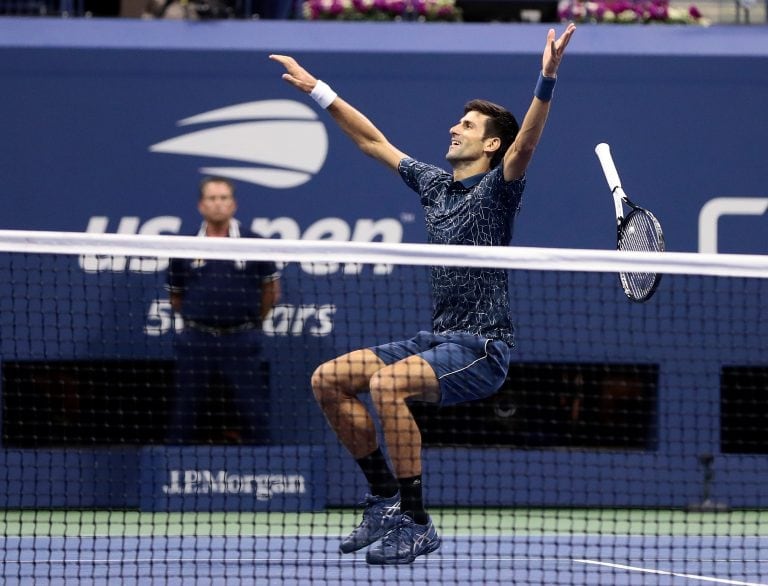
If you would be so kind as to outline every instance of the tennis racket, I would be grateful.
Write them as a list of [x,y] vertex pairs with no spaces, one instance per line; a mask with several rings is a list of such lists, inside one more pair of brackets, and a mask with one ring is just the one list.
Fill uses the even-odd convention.
[[[595,150],[614,199],[617,227],[617,250],[663,252],[665,245],[661,225],[655,216],[649,211],[631,202],[623,190],[619,176],[611,154],[609,145],[605,143],[596,145]],[[653,273],[620,272],[620,282],[627,297],[634,302],[644,302],[650,299],[656,290],[661,279],[661,274]],[[632,209],[628,215],[624,216],[624,204]]]

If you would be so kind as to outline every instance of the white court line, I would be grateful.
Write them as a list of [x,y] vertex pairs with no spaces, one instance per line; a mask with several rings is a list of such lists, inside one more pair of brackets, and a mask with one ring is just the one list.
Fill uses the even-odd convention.
[[[160,556],[142,557],[94,558],[86,559],[82,558],[3,560],[3,564],[15,564],[19,565],[32,564],[124,564],[135,563],[139,564],[156,563],[317,563],[338,564],[353,563],[360,560],[362,556],[327,557],[322,551],[316,556],[294,557],[208,557],[198,556],[164,557]],[[739,586],[768,586],[766,583],[750,583],[676,573],[595,560],[579,559],[564,557],[537,557],[519,556],[507,557],[479,555],[475,556],[445,556],[438,553],[424,558],[424,562],[439,562],[443,563],[470,562],[476,561],[517,563],[521,562],[556,563],[568,564],[574,562],[653,573],[688,577],[705,581],[712,581]],[[689,562],[691,558],[668,558],[644,558],[645,561],[668,562]],[[764,559],[741,559],[739,563],[764,563],[768,561]],[[726,563],[735,561],[728,559],[709,559],[708,562],[721,562]]]
[[[86,565],[105,564],[124,564],[193,563],[209,564],[214,563],[257,563],[278,564],[291,563],[310,564],[319,563],[331,565],[344,565],[355,564],[363,560],[363,556],[338,558],[321,557],[272,557],[218,557],[214,558],[196,557],[180,557],[176,558],[162,557],[122,558],[94,558],[90,559],[70,558],[51,560],[3,560],[3,564],[29,565],[58,564],[82,564]],[[444,557],[440,555],[422,559],[424,562],[441,563],[473,562],[480,561],[484,563],[493,562],[547,562],[570,563],[571,559],[563,558],[493,557]]]
[[764,583],[746,582],[742,581],[718,578],[698,575],[674,572],[620,564],[594,560],[580,559],[575,559],[572,561],[580,563],[603,566],[614,568],[653,574],[686,578],[699,581],[740,586],[768,586],[768,584]]

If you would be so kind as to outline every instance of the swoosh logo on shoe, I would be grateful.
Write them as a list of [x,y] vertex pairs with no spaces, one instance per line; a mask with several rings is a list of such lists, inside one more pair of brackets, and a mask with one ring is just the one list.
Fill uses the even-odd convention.
[[400,502],[399,502],[386,508],[382,516],[383,519],[391,519],[400,512]]
[[431,540],[430,535],[431,523],[424,532],[420,534],[418,534],[414,543],[414,547],[413,551],[417,551],[423,548],[423,546]]

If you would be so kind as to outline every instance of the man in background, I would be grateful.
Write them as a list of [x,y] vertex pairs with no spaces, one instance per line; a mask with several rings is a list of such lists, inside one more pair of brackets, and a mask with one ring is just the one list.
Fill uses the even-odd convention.
[[[169,266],[167,285],[173,310],[183,318],[184,328],[177,334],[174,344],[176,355],[175,397],[168,435],[169,442],[176,444],[193,443],[198,436],[199,415],[211,398],[223,401],[228,390],[237,419],[227,425],[230,441],[246,444],[263,444],[269,442],[269,389],[262,368],[262,322],[280,298],[279,273],[275,263],[232,260],[172,259]],[[234,217],[237,208],[232,181],[217,177],[207,177],[201,181],[198,206],[203,221],[197,233],[200,238],[232,238],[251,237]]]

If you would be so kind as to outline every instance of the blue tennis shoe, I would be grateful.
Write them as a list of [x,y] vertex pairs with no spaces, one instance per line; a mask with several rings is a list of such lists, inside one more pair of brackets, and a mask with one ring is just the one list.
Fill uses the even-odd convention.
[[400,516],[400,508],[399,493],[387,498],[367,494],[362,504],[364,506],[363,519],[360,525],[347,537],[341,542],[340,549],[341,553],[350,553],[363,548],[377,541],[386,535],[396,524]]
[[440,547],[441,541],[431,519],[424,525],[417,524],[411,517],[406,514],[398,515],[396,526],[368,551],[366,557],[367,564],[379,565],[410,564],[419,556],[431,553]]

